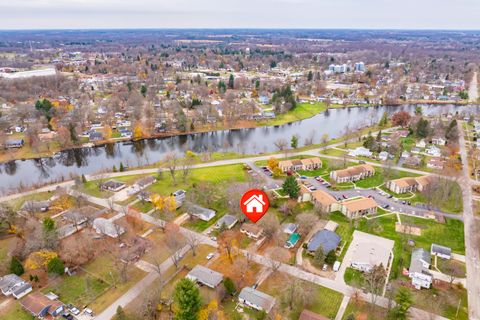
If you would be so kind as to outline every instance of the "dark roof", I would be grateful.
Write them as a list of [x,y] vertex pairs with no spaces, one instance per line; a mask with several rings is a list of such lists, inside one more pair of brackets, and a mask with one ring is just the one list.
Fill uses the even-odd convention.
[[431,252],[434,253],[439,253],[441,254],[450,256],[452,252],[451,248],[443,246],[436,244],[432,244],[431,247]]
[[337,248],[340,242],[341,238],[338,234],[329,230],[320,230],[313,236],[308,244],[307,250],[312,252],[317,250],[319,246],[322,246],[324,253],[327,253]]
[[327,320],[328,318],[308,310],[304,309],[300,315],[298,320]]
[[250,287],[246,287],[241,290],[241,291],[239,295],[239,298],[259,306],[268,313],[273,307],[275,303],[275,298],[271,297],[271,296],[260,291],[254,289]]
[[192,278],[201,283],[208,285],[212,287],[217,287],[223,280],[223,275],[220,273],[210,269],[201,265],[197,265],[189,272],[187,276],[188,278]]

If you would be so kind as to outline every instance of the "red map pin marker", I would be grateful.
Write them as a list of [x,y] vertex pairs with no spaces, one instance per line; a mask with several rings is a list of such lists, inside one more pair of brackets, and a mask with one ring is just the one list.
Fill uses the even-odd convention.
[[242,197],[240,201],[240,207],[243,212],[251,221],[255,223],[264,216],[267,211],[269,207],[269,200],[265,192],[257,189],[253,189],[246,192]]

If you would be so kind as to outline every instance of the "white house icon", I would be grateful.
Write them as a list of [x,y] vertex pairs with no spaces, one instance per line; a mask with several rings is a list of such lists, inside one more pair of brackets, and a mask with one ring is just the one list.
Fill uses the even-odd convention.
[[253,195],[247,200],[242,204],[246,206],[246,211],[249,213],[262,213],[265,203],[263,199],[263,195]]

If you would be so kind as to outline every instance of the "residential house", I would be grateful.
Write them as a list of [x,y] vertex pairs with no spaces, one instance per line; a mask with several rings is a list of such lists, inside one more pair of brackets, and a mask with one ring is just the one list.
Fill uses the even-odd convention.
[[241,290],[238,299],[239,303],[245,306],[250,307],[259,311],[264,311],[268,314],[274,306],[276,301],[273,297],[255,289],[250,287],[246,287]]
[[406,158],[405,159],[403,163],[404,165],[412,167],[416,167],[420,166],[421,162],[421,159],[417,156],[410,156]]
[[142,191],[138,193],[137,197],[140,201],[151,202],[152,202],[152,193],[147,191]]
[[433,182],[435,178],[432,176],[426,175],[428,176],[422,176],[415,178],[417,182],[417,190],[421,192],[422,192]]
[[5,143],[5,148],[19,148],[23,147],[25,143],[23,139],[17,139],[13,140],[7,140]]
[[426,149],[426,153],[432,156],[437,157],[441,157],[442,153],[441,154],[441,149],[435,146],[430,146],[430,147]]
[[122,182],[111,180],[110,180],[101,184],[101,189],[110,191],[115,192],[117,192],[121,190],[126,187],[126,184]]
[[428,270],[430,266],[431,260],[430,253],[422,248],[418,248],[413,251],[411,257],[411,261],[409,269],[408,274],[412,281],[413,286],[417,289],[426,288],[430,288],[433,278],[432,274]]
[[216,213],[214,210],[202,207],[198,205],[192,204],[191,203],[188,207],[187,212],[188,214],[197,218],[204,221],[209,221],[215,217]]
[[338,183],[350,182],[354,182],[375,175],[375,170],[372,165],[364,164],[355,166],[344,169],[333,171],[330,174],[330,178],[334,181]]
[[20,301],[20,303],[24,309],[28,311],[33,317],[43,318],[56,317],[61,315],[65,312],[65,308],[64,304],[60,301],[55,299],[55,300],[50,299],[47,295],[45,295],[40,292],[34,292],[26,297]]
[[34,212],[44,212],[48,211],[49,208],[51,203],[47,200],[42,201],[32,200],[28,200],[23,203],[20,209],[20,211],[33,213]]
[[298,224],[291,223],[287,223],[283,225],[283,232],[290,235],[294,233],[298,228]]
[[89,134],[89,141],[91,142],[100,141],[104,140],[103,134],[100,132],[95,131],[91,131]]
[[388,160],[390,156],[391,155],[387,152],[385,151],[383,151],[379,153],[378,158],[379,160],[384,161]]
[[366,215],[371,214],[375,214],[377,211],[377,207],[378,205],[374,199],[370,198],[362,197],[352,199],[348,199],[340,203],[340,211],[346,216],[351,219],[354,219]]
[[427,167],[429,168],[441,170],[444,168],[445,162],[441,157],[433,157],[429,159],[427,163]]
[[368,149],[364,147],[356,147],[358,148],[349,151],[348,155],[354,157],[372,157],[373,153]]
[[197,265],[187,274],[186,278],[214,289],[223,281],[223,275],[220,273],[210,269],[201,265]]
[[215,229],[219,229],[223,226],[227,229],[232,229],[238,221],[238,220],[235,216],[227,214],[226,214],[217,221],[214,227]]
[[308,310],[304,309],[301,313],[298,319],[299,320],[328,320],[329,318],[323,316]]
[[424,149],[426,147],[426,143],[424,139],[422,139],[418,142],[417,142],[415,146],[418,148]]
[[156,179],[155,177],[151,176],[146,176],[136,181],[134,185],[135,186],[140,190],[142,190],[148,187],[154,183],[155,183]]
[[321,159],[317,157],[312,157],[314,158],[299,159],[287,160],[279,161],[279,167],[282,171],[283,172],[289,172],[302,170],[306,171],[310,170],[314,170],[322,167],[322,163]]
[[401,153],[401,158],[407,159],[407,158],[411,157],[411,154],[407,151],[406,150]]
[[431,255],[440,257],[440,258],[448,260],[451,259],[452,253],[452,249],[448,247],[436,244],[432,244],[431,247]]
[[388,189],[398,194],[417,191],[417,190],[421,191],[433,180],[428,176],[422,176],[420,177],[406,177],[388,181],[386,185]]
[[334,232],[327,230],[322,230],[315,233],[312,237],[308,243],[307,248],[307,252],[313,253],[320,247],[322,247],[323,252],[326,254],[333,250],[336,250],[341,240],[340,236]]
[[322,211],[328,213],[329,213],[338,209],[336,205],[337,204],[337,200],[327,192],[324,191],[319,189],[311,193],[311,198],[314,205]]
[[178,190],[172,193],[172,195],[175,199],[176,203],[178,203],[182,204],[186,197],[186,191],[181,189]]
[[240,231],[243,233],[247,235],[247,236],[256,240],[258,240],[263,234],[264,229],[258,225],[250,223],[245,223],[241,225]]
[[446,140],[444,138],[440,137],[435,137],[433,138],[432,139],[432,144],[440,146],[444,146],[446,144]]
[[112,238],[117,238],[123,234],[124,232],[125,234],[125,229],[119,225],[107,219],[103,218],[96,218],[93,222],[93,227],[96,232],[100,234],[106,235]]
[[17,299],[19,299],[27,294],[33,290],[31,284],[26,281],[15,274],[8,274],[0,278],[0,289],[3,295],[7,296],[11,295]]
[[354,269],[364,272],[370,272],[374,266],[382,266],[386,269],[393,258],[392,250],[394,245],[394,241],[355,230],[353,235],[354,239],[351,244],[349,250],[353,250],[350,266]]

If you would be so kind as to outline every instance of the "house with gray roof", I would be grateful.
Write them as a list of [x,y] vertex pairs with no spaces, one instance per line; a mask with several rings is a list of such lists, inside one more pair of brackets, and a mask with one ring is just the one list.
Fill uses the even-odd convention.
[[451,248],[444,246],[436,244],[432,244],[431,247],[431,255],[437,256],[443,259],[447,259],[447,260],[451,259],[452,252]]
[[0,278],[0,290],[3,295],[7,296],[11,295],[17,299],[21,298],[27,294],[32,291],[32,287],[30,283],[26,282],[26,281],[15,274],[8,274]]
[[314,252],[321,246],[324,253],[326,254],[333,250],[336,250],[342,238],[336,233],[329,230],[321,230],[314,234],[314,235],[310,240],[308,244],[307,249],[310,253]]
[[96,218],[93,222],[93,227],[94,229],[97,233],[106,235],[113,238],[116,238],[125,233],[125,229],[119,225],[107,219],[103,218]]
[[187,274],[186,278],[198,283],[202,284],[214,289],[223,281],[223,275],[220,273],[210,269],[201,265],[197,265]]
[[417,289],[426,288],[430,288],[433,278],[432,274],[429,271],[431,261],[431,257],[430,252],[422,248],[418,248],[412,251],[411,261],[409,269],[409,276],[412,280],[413,286]]
[[287,223],[283,225],[283,232],[287,234],[294,234],[298,227],[298,224],[291,223]]
[[219,229],[223,226],[221,225],[225,225],[226,228],[229,229],[233,228],[238,221],[238,220],[235,216],[227,214],[220,218],[216,223],[214,227],[215,229]]
[[188,214],[193,216],[201,220],[205,221],[209,221],[213,218],[214,218],[216,214],[214,210],[202,207],[198,205],[190,204],[188,207]]
[[275,304],[276,300],[271,296],[262,292],[257,290],[250,287],[246,287],[241,290],[238,299],[240,304],[247,306],[260,311],[265,311],[267,314],[271,311]]
[[49,209],[50,205],[50,201],[46,200],[40,201],[34,200],[30,200],[24,202],[20,209],[20,211],[27,212],[45,212]]

